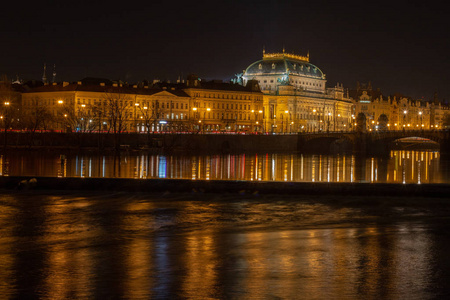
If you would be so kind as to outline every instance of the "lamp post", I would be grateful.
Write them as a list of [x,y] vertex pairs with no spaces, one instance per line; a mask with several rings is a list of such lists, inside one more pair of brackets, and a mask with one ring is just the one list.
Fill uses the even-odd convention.
[[[208,120],[210,120],[210,115],[211,109],[209,106],[207,109],[206,107],[206,111],[208,114]],[[208,128],[208,127],[205,129],[209,130],[211,130],[211,124],[207,125],[209,126],[209,129]],[[206,115],[205,113],[204,119],[206,119]]]
[[[193,113],[193,117],[194,121],[195,122],[197,118],[196,119],[197,115],[197,109],[198,111],[197,107],[193,107],[192,109]],[[195,126],[199,126],[200,125],[195,125],[195,123],[194,123],[193,127],[194,125],[193,131],[195,128]],[[199,123],[201,123],[201,120],[199,120]]]
[[354,114],[352,114],[351,117],[351,122],[350,122],[352,130],[353,132],[355,129],[355,120],[356,118]]
[[287,133],[288,129],[288,120],[289,122],[288,117],[289,111],[287,110],[284,111],[285,114],[285,118],[286,128],[285,132]]
[[254,120],[253,121],[252,123],[251,121],[251,128],[250,132],[252,132],[256,131],[257,116],[256,115],[255,110],[251,110],[252,115]]
[[329,132],[330,120],[331,113],[329,111],[328,113],[327,116],[328,114],[327,123],[327,132]]
[[404,110],[403,113],[403,130],[405,130],[406,124],[406,120],[407,110]]
[[424,126],[423,124],[422,117],[423,112],[421,111],[418,112],[418,113],[420,117],[420,127],[422,131]]
[[57,123],[58,130],[59,128],[61,133],[62,131],[62,124],[60,122],[60,118],[59,113],[61,109],[61,107],[63,104],[64,103],[63,100],[58,100],[58,102],[57,102],[59,107],[58,108],[57,119],[58,125]]
[[8,101],[4,102],[4,116],[2,116],[2,117],[4,124],[4,146],[6,149],[7,143],[7,128],[9,125],[9,113],[10,103],[11,102]]
[[[315,120],[316,109],[313,109],[314,120]],[[316,126],[314,121],[314,124],[313,132],[315,132]]]
[[[139,103],[135,102],[134,107],[134,123],[136,130],[136,132],[139,132],[139,129],[137,117],[137,108],[139,107]],[[136,99],[135,100],[136,102]]]
[[260,115],[261,117],[263,112],[262,110],[259,110],[257,115],[257,119],[258,119],[256,123],[257,123],[258,127],[257,125],[257,132],[261,131],[261,126],[259,126],[259,123],[261,119]]

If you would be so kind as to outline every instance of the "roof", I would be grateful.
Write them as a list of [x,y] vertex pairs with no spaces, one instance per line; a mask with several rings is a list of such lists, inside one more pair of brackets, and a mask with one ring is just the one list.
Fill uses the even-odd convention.
[[248,84],[245,86],[238,84],[225,82],[215,81],[208,81],[210,82],[201,81],[199,86],[195,87],[187,87],[189,88],[200,89],[219,90],[226,91],[247,92],[261,92],[261,91],[258,84],[257,86],[250,84]]
[[146,95],[152,95],[164,91],[172,94],[178,97],[189,97],[183,90],[175,89],[166,89],[144,88],[140,88],[128,86],[119,86],[97,85],[90,84],[88,85],[79,84],[75,83],[69,84],[46,85],[28,90],[24,93],[56,92],[79,92],[83,91],[87,92],[110,93],[116,93]]
[[279,54],[281,55],[275,56],[265,57],[261,60],[255,62],[250,65],[244,72],[244,76],[267,75],[295,75],[307,77],[312,77],[320,79],[325,79],[325,76],[321,70],[316,66],[310,63],[306,60],[300,59],[292,55],[283,55]]

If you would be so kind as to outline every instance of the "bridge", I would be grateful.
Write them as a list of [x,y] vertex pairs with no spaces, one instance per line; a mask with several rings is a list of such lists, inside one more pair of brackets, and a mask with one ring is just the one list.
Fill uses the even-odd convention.
[[388,153],[393,142],[399,139],[405,138],[416,137],[428,139],[439,144],[441,153],[450,153],[450,130],[410,130],[408,131],[388,131],[366,132],[331,132],[309,133],[300,133],[298,137],[298,150],[304,152],[312,151],[313,152],[328,151],[333,148],[338,151],[348,151],[372,154],[383,154]]

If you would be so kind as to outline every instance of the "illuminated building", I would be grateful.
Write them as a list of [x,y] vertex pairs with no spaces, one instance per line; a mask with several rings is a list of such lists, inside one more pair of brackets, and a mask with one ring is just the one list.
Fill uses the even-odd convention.
[[199,80],[197,76],[193,75],[188,77],[186,89],[183,90],[190,96],[191,106],[190,114],[194,124],[194,129],[205,131],[251,131],[258,132],[263,130],[263,96],[256,82],[248,81],[246,86],[218,81],[206,82]]
[[72,84],[65,82],[59,84],[45,85],[23,93],[22,98],[23,111],[25,115],[46,118],[43,122],[47,122],[47,128],[54,129],[66,129],[82,131],[100,130],[113,130],[116,125],[116,130],[125,131],[167,131],[172,130],[181,131],[189,129],[189,96],[181,90],[175,89],[157,89],[146,86],[139,87],[107,82],[108,80],[94,84],[92,81],[84,84],[80,81]]
[[339,84],[333,88],[326,88],[326,76],[319,68],[309,62],[309,55],[302,56],[285,53],[284,49],[282,53],[263,53],[263,59],[253,63],[242,73],[242,84],[246,84],[250,79],[258,82],[264,95],[265,131],[284,133],[330,131],[348,131],[352,129],[352,108],[353,102],[344,92],[343,86]]
[[437,95],[435,95],[433,102],[427,102],[413,99],[401,96],[384,97],[379,89],[373,90],[370,82],[366,85],[358,82],[356,90],[350,92],[350,96],[355,99],[355,116],[364,115],[365,121],[365,128],[367,131],[388,130],[401,130],[438,129],[442,128],[445,114],[449,112],[448,106],[444,105],[437,100]]
[[130,86],[98,79],[88,79],[75,83],[49,84],[29,90],[22,95],[22,107],[26,119],[33,119],[41,129],[73,130],[80,131],[95,131],[99,129],[105,131],[119,130],[123,131],[152,132],[169,131],[173,132],[194,131],[262,131],[263,117],[263,99],[257,83],[249,83],[246,87],[236,84],[217,82],[202,82],[196,75],[188,77],[188,85],[180,87],[170,86],[159,87],[139,86]]

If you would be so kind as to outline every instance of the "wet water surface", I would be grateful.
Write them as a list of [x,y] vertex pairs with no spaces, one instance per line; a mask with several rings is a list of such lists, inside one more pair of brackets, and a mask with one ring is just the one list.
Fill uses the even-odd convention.
[[447,199],[357,198],[322,197],[313,199],[306,196],[187,194],[158,194],[22,192],[4,192],[0,192],[0,298],[83,299],[87,298],[172,299],[387,299],[430,299],[443,298],[450,294],[450,261],[449,216],[450,206]]
[[146,179],[159,178],[199,180],[236,180],[259,181],[316,182],[371,182],[394,183],[450,183],[450,162],[440,157],[439,152],[431,151],[392,151],[388,157],[372,157],[349,155],[278,154],[274,153],[257,154],[211,155],[154,155],[131,153],[114,156],[88,153],[84,154],[73,154],[58,152],[17,151],[0,154],[0,175],[7,176],[36,176],[94,178],[127,178]]

